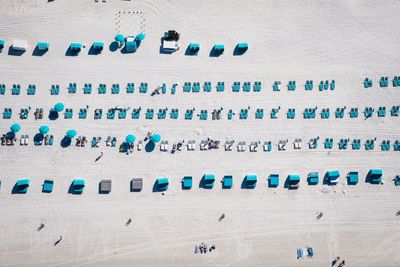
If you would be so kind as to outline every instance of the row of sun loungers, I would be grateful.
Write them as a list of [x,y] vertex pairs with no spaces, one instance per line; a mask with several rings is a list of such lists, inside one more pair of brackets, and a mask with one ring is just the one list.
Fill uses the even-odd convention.
[[[222,148],[226,151],[231,151],[236,150],[239,152],[243,152],[247,151],[252,152],[262,151],[267,152],[271,151],[275,146],[278,151],[286,151],[291,146],[296,150],[302,149],[303,142],[302,138],[295,138],[291,144],[288,139],[282,139],[275,143],[271,141],[254,141],[248,142],[244,141],[240,141],[235,144],[234,140],[226,140]],[[174,143],[171,152],[181,151],[184,146],[189,151],[195,151],[197,147],[202,151],[206,150],[219,149],[221,141],[208,138],[200,141],[198,147],[195,140],[190,140],[186,143],[183,141]],[[343,138],[338,140],[337,139],[335,144],[339,150],[346,150],[351,148],[351,150],[360,150],[362,146],[367,150],[374,150],[378,139],[367,139],[361,142],[361,139],[356,139]],[[390,151],[391,147],[395,151],[400,151],[400,140],[394,140],[382,139],[379,145],[381,151]],[[43,135],[37,134],[33,139],[35,145],[53,145],[54,141],[53,135]],[[320,136],[308,139],[305,143],[310,150],[317,149],[320,142]],[[1,145],[14,145],[17,140],[16,136],[9,139],[5,133],[1,138]],[[333,149],[334,145],[334,139],[328,137],[323,140],[322,144],[324,149]],[[106,147],[117,147],[117,137],[108,136],[105,140]],[[86,136],[77,136],[75,145],[78,147],[85,147],[87,140]],[[93,148],[99,147],[101,143],[102,137],[92,137],[90,146]],[[165,152],[169,152],[169,143],[167,139],[160,142],[160,151]],[[29,135],[21,135],[20,140],[20,145],[29,145]],[[136,144],[136,148],[138,151],[142,150],[143,141],[139,140]],[[131,150],[133,151],[134,145]]]
[[[211,81],[207,81],[202,83],[198,82],[184,82],[183,87],[182,85],[183,92],[192,92],[196,93],[202,91],[207,92],[211,92],[214,87],[217,92],[222,92],[226,90],[225,82],[219,81],[213,87]],[[241,92],[239,91],[248,92],[260,92],[262,89],[262,85],[261,81],[255,81],[252,83],[249,81],[243,82],[235,81],[231,87],[233,92]],[[96,89],[98,94],[107,94],[107,85],[102,83],[95,87],[90,83],[85,83],[82,88],[83,94],[92,94],[93,90]],[[129,81],[125,86],[121,86],[118,84],[112,84],[110,87],[111,94],[118,94],[121,92],[120,88],[124,88],[125,92],[129,94],[134,93],[135,89],[135,83]],[[320,91],[331,89],[329,90],[335,90],[335,80],[327,81],[320,81],[319,86]],[[51,95],[60,95],[60,85],[56,84],[52,84],[49,90]],[[70,83],[67,87],[67,92],[70,94],[75,94],[78,90],[78,85],[75,83]],[[166,95],[167,91],[167,87],[166,83],[164,83],[151,94],[153,95],[161,93]],[[21,95],[21,86],[18,84],[14,84],[11,88],[11,95]],[[138,91],[141,93],[147,93],[148,89],[148,83],[143,82],[138,85]],[[27,88],[27,95],[36,95],[36,85],[30,84]],[[290,91],[296,90],[296,81],[289,81],[286,88]],[[313,80],[307,80],[304,86],[305,90],[313,90]],[[272,86],[273,91],[280,91],[281,81],[275,81]],[[6,84],[0,84],[0,95],[4,95],[6,92]],[[170,89],[171,94],[176,94],[177,83],[173,83]]]
[[[322,184],[335,185],[340,182],[340,174],[339,170],[329,170],[321,178]],[[299,189],[301,177],[297,174],[289,174],[284,180],[283,187],[292,190]],[[365,182],[372,184],[381,184],[383,173],[381,169],[370,169],[365,178]],[[215,174],[206,173],[202,176],[199,184],[201,188],[207,189],[211,189],[215,186],[216,178]],[[241,184],[241,188],[252,189],[256,188],[258,177],[256,174],[246,174],[242,180]],[[82,194],[84,190],[86,183],[85,179],[74,179],[69,188],[69,193],[74,194]],[[13,188],[12,193],[26,194],[31,183],[29,179],[22,179],[17,181]],[[167,190],[169,185],[169,180],[166,176],[156,180],[153,187],[154,192]],[[143,187],[143,178],[133,178],[130,182],[130,192],[142,191]],[[100,181],[99,186],[99,193],[106,194],[111,192],[112,180],[106,179]],[[351,185],[355,185],[359,183],[359,171],[351,171],[346,174],[347,184]],[[268,175],[267,182],[268,186],[272,188],[278,187],[280,183],[280,175],[276,173]],[[232,175],[224,175],[220,181],[223,189],[229,189],[233,187],[234,179]],[[306,179],[309,185],[317,185],[320,181],[320,177],[318,172],[309,172]],[[181,186],[183,190],[188,190],[192,188],[193,184],[193,176],[184,176],[181,181]],[[53,192],[54,180],[45,180],[42,186],[42,192],[49,193]]]
[[[389,85],[389,77],[387,76],[382,76],[379,80],[379,87],[384,88],[388,87]],[[364,89],[365,88],[369,88],[373,86],[373,80],[367,77],[366,77],[363,82]],[[392,80],[392,86],[395,87],[400,87],[400,76],[394,76]]]
[[[366,107],[361,112],[358,107],[353,107],[348,109],[345,105],[344,107],[338,107],[334,110],[327,108],[323,108],[319,111],[318,107],[313,107],[305,108],[302,112],[302,119],[316,119],[319,113],[320,119],[330,119],[332,112],[335,119],[343,119],[347,113],[349,118],[354,119],[359,117],[360,113],[364,114],[364,119],[372,118],[376,113],[377,117],[382,118],[387,116],[387,107],[381,106],[376,109],[372,107]],[[106,119],[123,119],[130,117],[133,119],[140,119],[142,112],[142,108],[111,108],[107,110]],[[160,120],[169,118],[172,119],[179,119],[179,109],[175,108],[170,109],[166,108],[161,108],[157,110],[149,108],[144,111],[145,119],[151,120],[156,118]],[[203,109],[197,112],[195,108],[185,109],[184,120],[192,120],[195,115],[201,120],[209,120],[209,110]],[[236,114],[240,120],[248,120],[251,108],[246,107],[237,112],[231,109],[225,114],[228,120],[232,120]],[[221,108],[210,110],[212,120],[221,120],[224,116],[222,106]],[[264,119],[265,114],[269,112],[261,108],[257,108],[252,117],[256,119]],[[28,119],[31,108],[20,108],[20,120]],[[296,119],[296,108],[287,108],[286,115],[286,119]],[[273,108],[269,111],[270,119],[277,119],[281,108],[280,106],[276,108]],[[78,119],[88,119],[88,108],[79,108]],[[390,116],[395,117],[399,117],[400,105],[393,105],[390,110]],[[71,107],[64,110],[64,119],[72,119],[75,113]],[[103,118],[103,109],[97,107],[94,111],[93,118],[97,120]],[[11,119],[13,112],[11,108],[4,108],[3,115],[3,119]],[[36,108],[34,115],[36,120],[43,119],[43,108]]]

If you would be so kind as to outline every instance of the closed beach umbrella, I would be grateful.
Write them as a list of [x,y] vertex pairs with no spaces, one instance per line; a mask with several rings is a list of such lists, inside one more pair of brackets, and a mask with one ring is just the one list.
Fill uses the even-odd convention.
[[64,104],[60,102],[56,104],[55,103],[54,109],[55,111],[60,112],[64,110]]
[[20,124],[16,123],[15,123],[13,124],[12,124],[10,128],[11,132],[15,133],[19,132],[21,128]]
[[124,42],[125,38],[123,34],[116,34],[115,38],[115,42],[116,41],[121,43]]
[[77,132],[75,130],[71,129],[72,130],[68,130],[66,133],[66,136],[72,139],[73,138],[76,136]]
[[154,143],[160,142],[161,138],[162,137],[158,134],[155,134],[151,136],[151,141],[156,142]]
[[125,141],[126,139],[126,142],[130,144],[134,143],[135,139],[136,139],[134,135],[130,134],[131,135],[127,135]]
[[39,128],[39,132],[42,134],[47,134],[49,131],[49,127],[45,125],[44,125]]
[[141,33],[139,34],[134,38],[138,41],[143,41],[145,38],[145,34]]

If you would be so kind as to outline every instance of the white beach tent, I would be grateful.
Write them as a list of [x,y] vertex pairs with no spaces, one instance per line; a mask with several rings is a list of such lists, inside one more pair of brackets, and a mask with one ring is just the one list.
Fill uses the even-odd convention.
[[27,41],[25,40],[19,39],[15,39],[13,42],[12,47],[14,50],[25,51],[26,51],[27,47]]

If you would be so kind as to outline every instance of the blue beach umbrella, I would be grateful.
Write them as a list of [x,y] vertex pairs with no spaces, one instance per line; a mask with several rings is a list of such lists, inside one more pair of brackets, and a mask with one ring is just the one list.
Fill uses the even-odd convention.
[[134,143],[135,139],[136,139],[134,135],[130,134],[128,136],[127,134],[125,141],[130,144]]
[[151,136],[151,141],[155,143],[160,142],[161,138],[162,137],[158,134],[155,134]]
[[56,104],[55,103],[54,109],[56,112],[60,112],[64,110],[64,104],[60,102]]
[[116,41],[121,43],[125,41],[125,38],[123,34],[116,34],[115,38],[115,42]]
[[145,38],[145,34],[143,33],[141,33],[139,34],[134,38],[138,41],[143,41]]
[[20,124],[16,123],[15,123],[13,124],[12,124],[10,128],[11,132],[15,133],[19,132],[21,128]]
[[77,132],[75,130],[71,129],[72,130],[68,130],[66,133],[66,135],[67,137],[72,139],[73,138],[77,135]]
[[47,134],[49,131],[49,127],[45,125],[44,125],[39,128],[39,132],[42,134]]

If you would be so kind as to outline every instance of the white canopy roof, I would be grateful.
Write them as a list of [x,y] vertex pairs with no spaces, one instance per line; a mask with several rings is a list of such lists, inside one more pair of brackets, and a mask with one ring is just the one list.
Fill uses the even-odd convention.
[[12,48],[16,50],[26,51],[27,47],[27,41],[25,40],[20,39],[16,39],[13,41]]

